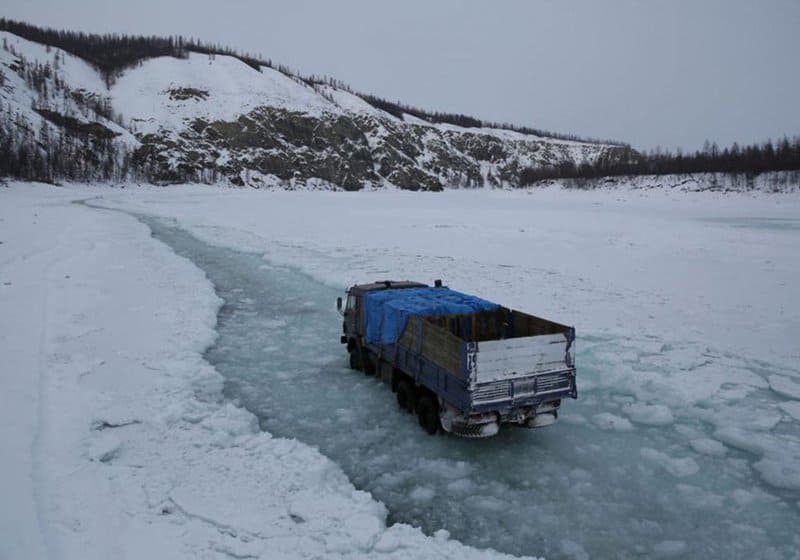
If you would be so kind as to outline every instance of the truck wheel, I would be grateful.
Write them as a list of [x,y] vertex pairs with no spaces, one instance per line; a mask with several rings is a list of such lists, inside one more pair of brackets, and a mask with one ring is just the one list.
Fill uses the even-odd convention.
[[426,392],[419,399],[417,403],[417,412],[419,424],[428,434],[432,435],[436,434],[440,427],[439,410],[438,404],[435,398],[430,394]]
[[367,352],[365,350],[362,355],[361,362],[363,366],[363,370],[366,376],[374,375],[376,372],[376,366],[370,358]]
[[357,349],[352,349],[349,354],[349,364],[350,368],[356,371],[361,371],[361,362],[359,353]]
[[411,382],[408,378],[402,378],[398,381],[397,388],[397,401],[400,408],[405,411],[409,412],[413,412],[416,396],[416,392]]

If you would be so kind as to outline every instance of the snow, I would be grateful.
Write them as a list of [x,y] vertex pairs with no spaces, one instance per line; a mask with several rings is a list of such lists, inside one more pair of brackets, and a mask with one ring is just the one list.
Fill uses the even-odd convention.
[[[46,108],[76,119],[82,123],[98,122],[118,134],[117,141],[121,141],[130,147],[138,146],[138,142],[128,130],[109,120],[77,105],[75,101],[61,89],[55,88],[53,77],[47,80],[48,94],[40,98],[38,93],[28,87],[24,79],[11,69],[21,57],[29,64],[39,64],[50,67],[54,76],[58,75],[61,81],[67,85],[73,93],[79,92],[86,96],[101,99],[108,95],[105,84],[99,73],[90,65],[81,59],[56,48],[49,48],[37,43],[28,41],[10,33],[0,31],[0,42],[5,42],[10,50],[0,49],[0,70],[5,78],[4,88],[0,88],[0,95],[7,122],[27,122],[26,126],[34,135],[38,136],[43,122],[48,122],[41,115],[32,109],[32,104],[36,104],[38,108]],[[52,124],[47,126],[54,136],[60,129]]]
[[360,97],[344,90],[325,85],[318,86],[319,90],[322,94],[330,97],[334,103],[347,112],[354,113],[361,115],[368,115],[383,120],[399,122],[398,118],[373,106]]
[[[48,63],[53,67],[53,61],[56,53],[63,56],[63,62],[59,60],[59,70],[61,74],[69,77],[70,88],[83,89],[89,92],[100,93],[106,89],[105,84],[98,72],[89,64],[85,61],[60,49],[43,45],[35,42],[29,41],[6,31],[0,31],[0,44],[4,41],[19,55],[23,56],[28,61],[39,61],[43,64]],[[3,50],[2,57],[11,56],[7,51]]]
[[[180,131],[192,120],[197,119],[233,121],[257,107],[266,106],[296,111],[318,116],[326,112],[341,113],[339,107],[318,94],[313,88],[300,81],[268,67],[261,67],[260,72],[233,57],[218,55],[212,58],[207,55],[190,53],[187,59],[160,57],[143,61],[141,65],[125,72],[113,85],[111,93],[115,105],[136,128],[139,133],[157,132],[161,128]],[[173,99],[169,92],[182,88],[192,88],[204,92],[208,96]]]
[[[261,192],[186,186],[173,189],[14,185],[0,193],[0,309],[15,321],[0,323],[0,346],[5,359],[0,389],[9,405],[0,408],[6,465],[0,485],[0,557],[150,556],[359,557],[495,556],[457,542],[552,557],[655,556],[767,556],[789,559],[799,549],[800,431],[797,420],[800,313],[795,296],[800,257],[799,219],[800,201],[796,196],[635,190],[578,192],[553,188],[528,192],[364,193]],[[506,431],[484,444],[423,436],[412,417],[399,415],[388,388],[347,372],[345,353],[338,347],[333,299],[348,284],[384,278],[430,281],[441,276],[448,286],[577,327],[578,400],[565,402],[557,425],[540,431]],[[249,251],[253,270],[231,270],[233,284],[212,290],[213,263],[189,261],[150,237],[147,228],[128,215],[68,203],[90,197],[95,205],[163,217],[215,247]],[[259,268],[297,291],[267,316],[255,273]],[[315,350],[279,359],[285,336]],[[310,409],[277,419],[272,398]],[[322,389],[334,405],[314,417],[309,401]],[[238,348],[256,345],[259,352],[249,364]],[[246,367],[256,370],[250,379],[226,377]],[[387,526],[387,516],[423,526],[425,533],[404,523]],[[217,325],[218,296],[230,304]],[[320,317],[319,324],[305,325],[304,316]],[[356,459],[336,455],[337,446]],[[332,331],[330,346],[319,342]]]
[[129,216],[70,203],[100,194],[98,190],[17,184],[0,190],[0,309],[11,321],[0,322],[0,347],[4,358],[0,389],[5,398],[0,414],[4,466],[0,484],[0,558],[214,557],[311,558],[325,557],[424,558],[431,556],[483,558],[489,553],[465,547],[443,533],[431,538],[402,523],[386,528],[386,509],[366,492],[357,491],[335,463],[307,445],[260,431],[254,415],[222,398],[222,378],[201,356],[213,339],[219,301],[202,271],[151,238],[146,227]]

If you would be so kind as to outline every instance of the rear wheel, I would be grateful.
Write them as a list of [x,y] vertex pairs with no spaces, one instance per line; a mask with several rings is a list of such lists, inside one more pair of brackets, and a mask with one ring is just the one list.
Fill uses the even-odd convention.
[[354,349],[350,350],[349,355],[349,365],[351,369],[358,371],[362,370],[361,363],[361,359],[360,354],[358,350],[354,348]]
[[365,375],[374,375],[376,372],[376,364],[371,360],[369,355],[367,351],[363,351],[361,359]]
[[410,379],[403,377],[398,381],[397,388],[397,401],[400,408],[405,411],[409,412],[413,412],[416,399],[416,391]]
[[437,433],[440,427],[439,410],[438,402],[434,396],[427,392],[420,396],[416,406],[419,424],[428,434],[433,435]]

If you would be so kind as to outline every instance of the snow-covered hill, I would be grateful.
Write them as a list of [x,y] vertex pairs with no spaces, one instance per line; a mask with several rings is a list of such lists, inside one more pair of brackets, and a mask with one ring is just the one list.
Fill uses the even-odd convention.
[[142,177],[163,181],[227,181],[237,185],[294,187],[306,185],[352,189],[392,186],[407,189],[437,190],[448,187],[517,186],[521,169],[531,166],[592,162],[600,158],[624,158],[624,147],[553,139],[503,129],[462,127],[426,121],[407,114],[400,118],[374,107],[356,94],[328,85],[311,84],[263,65],[258,71],[235,57],[190,53],[187,58],[160,57],[146,60],[125,72],[111,84],[90,64],[61,50],[34,43],[7,32],[0,32],[0,123],[7,136],[44,149],[65,132],[71,147],[65,157],[119,168],[120,177],[131,171]]

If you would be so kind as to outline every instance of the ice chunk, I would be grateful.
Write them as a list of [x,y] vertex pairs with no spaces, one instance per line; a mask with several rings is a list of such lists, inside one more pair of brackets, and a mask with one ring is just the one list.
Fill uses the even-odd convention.
[[796,420],[800,420],[800,401],[787,401],[779,404],[780,409],[790,416]]
[[507,503],[493,496],[485,495],[480,495],[478,496],[473,496],[467,499],[470,506],[478,510],[489,512],[501,512],[507,507]]
[[244,409],[235,406],[231,403],[226,403],[213,414],[203,419],[201,425],[215,434],[217,443],[223,444],[240,436],[251,435],[259,432],[258,421],[256,417]]
[[415,487],[411,492],[409,497],[412,501],[419,502],[427,502],[431,500],[435,495],[435,491],[428,487]]
[[366,552],[369,548],[373,546],[383,529],[383,521],[378,516],[365,513],[359,513],[349,517],[344,520],[342,528],[345,534],[348,535],[347,544],[344,551],[350,551],[353,544],[359,549]]
[[471,490],[474,486],[472,482],[467,478],[463,478],[447,484],[447,489],[449,492],[460,493],[466,493]]
[[654,426],[665,426],[673,423],[674,419],[670,409],[664,405],[656,404],[634,403],[622,407],[623,412],[634,422]]
[[781,375],[769,375],[768,380],[771,389],[775,392],[783,396],[794,399],[800,400],[800,382],[792,378]]
[[715,511],[723,507],[725,499],[721,496],[697,486],[686,484],[677,484],[676,487],[683,500],[690,504],[697,509],[703,509]]
[[776,487],[794,490],[800,490],[800,464],[798,461],[799,457],[794,457],[788,454],[780,454],[775,456],[766,457],[755,463],[754,468],[758,470],[764,480],[769,484]]
[[[561,416],[560,415],[561,422],[564,423],[576,425],[583,425],[587,423],[587,419],[583,416],[577,413],[572,412],[568,412]],[[581,387],[585,389],[584,385]]]
[[118,456],[121,448],[121,442],[117,436],[107,432],[102,432],[91,439],[87,451],[87,455],[91,460],[106,463],[110,462]]
[[691,457],[681,458],[676,458],[651,448],[642,448],[640,451],[641,456],[658,465],[672,475],[679,478],[694,475],[699,471],[699,466]]
[[751,492],[745,489],[737,488],[731,493],[731,497],[738,505],[743,506],[747,506],[751,504],[755,499],[755,495]]
[[629,431],[633,429],[633,426],[630,421],[625,418],[606,412],[594,415],[593,418],[595,425],[604,430],[615,431]]
[[686,551],[687,547],[685,541],[671,540],[666,540],[661,542],[660,542],[653,547],[654,554],[659,557],[673,557],[681,555]]
[[726,449],[724,445],[718,441],[708,438],[699,438],[701,439],[690,440],[690,446],[698,453],[714,456],[721,456],[726,454]]
[[760,455],[763,453],[763,446],[758,436],[752,432],[733,426],[721,428],[714,433],[714,437],[726,444],[737,449]]
[[404,547],[403,539],[396,532],[386,531],[381,534],[381,535],[373,547],[373,551],[380,553],[392,553]]
[[561,543],[561,550],[564,556],[573,560],[589,560],[589,555],[583,547],[577,542],[570,540],[563,540]]

